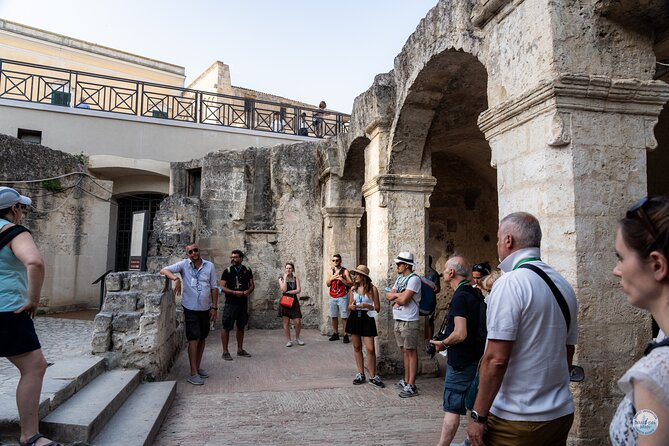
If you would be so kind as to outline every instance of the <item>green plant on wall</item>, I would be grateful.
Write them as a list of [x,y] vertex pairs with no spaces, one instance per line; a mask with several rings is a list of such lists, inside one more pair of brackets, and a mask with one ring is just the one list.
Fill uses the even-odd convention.
[[59,179],[52,179],[48,180],[42,181],[42,187],[48,191],[53,192],[62,192],[64,189]]
[[88,166],[89,164],[89,158],[82,150],[80,153],[73,155],[76,160],[81,164],[85,166]]

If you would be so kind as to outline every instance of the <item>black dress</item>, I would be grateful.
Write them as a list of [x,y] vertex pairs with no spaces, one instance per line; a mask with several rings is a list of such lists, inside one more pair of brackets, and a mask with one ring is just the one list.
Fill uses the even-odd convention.
[[[293,319],[302,318],[302,314],[300,308],[299,299],[297,295],[289,294],[294,297],[293,304],[291,308],[287,308],[279,305],[278,310],[278,317],[288,317],[289,319]],[[296,290],[296,281],[286,281],[287,291]]]

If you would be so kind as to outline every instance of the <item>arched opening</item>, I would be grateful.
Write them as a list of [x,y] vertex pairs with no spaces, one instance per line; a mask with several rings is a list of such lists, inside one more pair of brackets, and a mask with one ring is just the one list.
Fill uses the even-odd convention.
[[363,212],[356,233],[356,237],[357,257],[354,261],[355,265],[362,264],[368,265],[367,240],[367,214],[365,210],[365,200],[362,195],[361,190],[365,180],[365,149],[369,142],[367,138],[363,137],[359,137],[352,142],[346,157],[342,178],[342,197],[344,202],[351,203],[351,206],[359,206],[363,208]]
[[[394,135],[395,144],[399,147],[408,142],[403,152],[395,152],[390,160],[394,170],[401,164],[410,164],[421,173],[433,175],[438,180],[430,199],[430,207],[428,211],[426,254],[433,257],[433,267],[441,273],[448,257],[456,253],[464,255],[470,263],[489,262],[494,268],[497,264],[496,235],[498,217],[497,174],[491,163],[491,153],[489,145],[477,124],[478,115],[487,109],[487,73],[484,67],[473,55],[459,51],[446,51],[433,57],[417,77],[409,91],[396,127],[399,132]],[[441,296],[449,296],[453,293],[443,282]],[[441,297],[438,308],[443,311],[448,300]],[[443,317],[437,314],[437,321]]]

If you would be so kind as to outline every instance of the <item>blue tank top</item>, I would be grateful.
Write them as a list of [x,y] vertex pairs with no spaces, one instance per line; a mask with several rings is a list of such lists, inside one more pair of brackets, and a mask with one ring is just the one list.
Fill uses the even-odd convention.
[[[27,295],[28,285],[26,268],[23,264],[14,254],[7,244],[0,251],[0,312],[12,312],[17,310],[23,306],[27,301]],[[4,219],[0,219],[0,230],[11,222]]]

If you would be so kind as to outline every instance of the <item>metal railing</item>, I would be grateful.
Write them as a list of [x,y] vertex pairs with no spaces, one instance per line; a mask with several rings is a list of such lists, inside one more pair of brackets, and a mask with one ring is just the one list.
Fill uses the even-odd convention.
[[315,137],[333,136],[347,132],[350,115],[293,105],[203,91],[52,67],[4,59],[0,59],[0,98],[46,104],[152,118],[213,125]]

